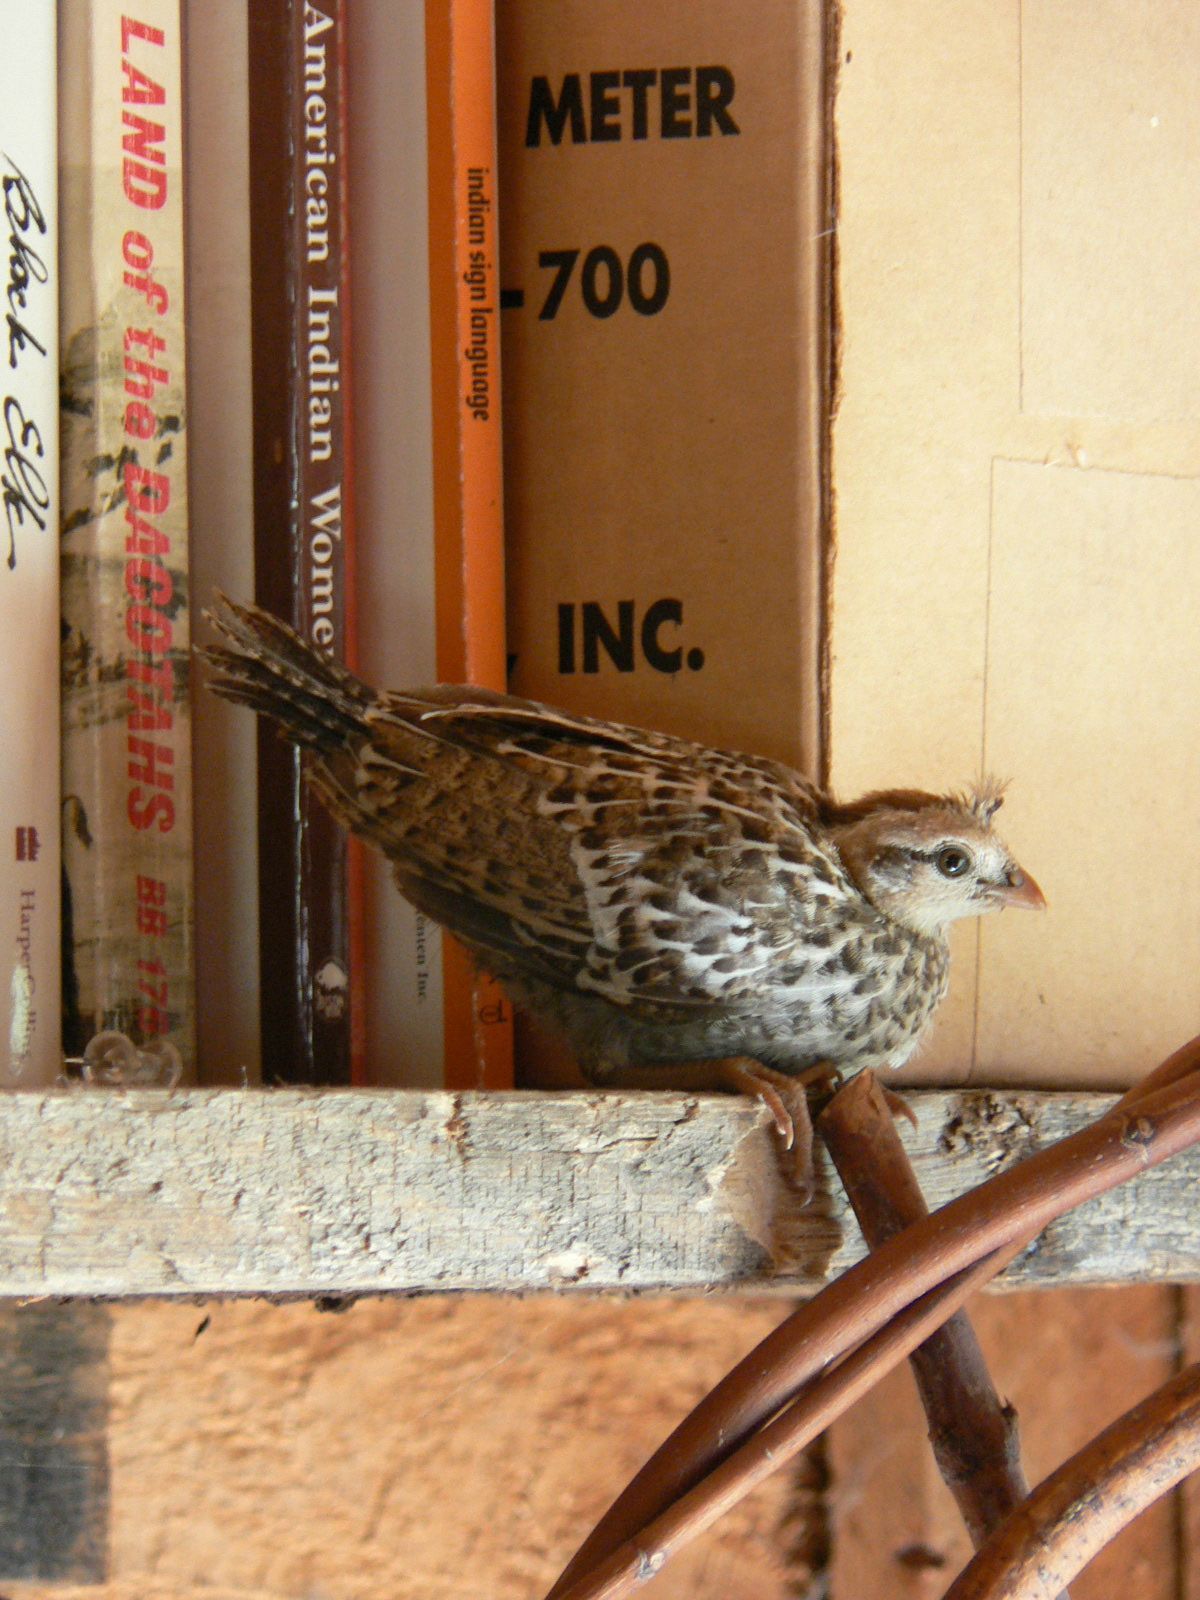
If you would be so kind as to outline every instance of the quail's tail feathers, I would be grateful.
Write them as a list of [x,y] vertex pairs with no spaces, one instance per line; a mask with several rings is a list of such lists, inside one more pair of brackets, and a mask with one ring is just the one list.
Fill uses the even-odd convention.
[[226,642],[222,645],[197,650],[212,670],[211,687],[225,698],[249,706],[275,720],[286,735],[302,745],[320,751],[343,743],[349,736],[362,731],[364,715],[376,698],[373,691],[346,669],[322,657],[288,625],[255,605],[240,605],[219,593],[214,607],[204,613]]

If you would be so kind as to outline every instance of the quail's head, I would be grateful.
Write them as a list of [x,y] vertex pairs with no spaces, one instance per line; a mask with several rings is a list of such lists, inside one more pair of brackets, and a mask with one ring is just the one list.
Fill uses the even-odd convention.
[[875,909],[920,935],[943,935],[950,922],[1008,908],[1041,909],[1046,903],[1038,884],[1024,871],[991,823],[1003,800],[1000,785],[990,782],[962,797],[937,797],[913,791],[887,791],[870,794],[834,813],[831,833],[848,874]]

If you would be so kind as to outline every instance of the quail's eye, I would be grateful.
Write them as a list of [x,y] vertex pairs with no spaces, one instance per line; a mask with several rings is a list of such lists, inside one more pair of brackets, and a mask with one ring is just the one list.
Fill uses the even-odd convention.
[[966,850],[956,845],[949,845],[940,850],[935,859],[938,870],[947,878],[957,878],[966,873],[972,864],[972,858]]

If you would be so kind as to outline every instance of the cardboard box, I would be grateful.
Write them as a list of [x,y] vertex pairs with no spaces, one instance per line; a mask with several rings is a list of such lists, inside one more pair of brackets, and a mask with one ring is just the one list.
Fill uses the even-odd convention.
[[754,27],[732,0],[657,6],[506,0],[497,10],[502,286],[510,301],[503,320],[509,627],[512,690],[573,708],[776,755],[812,770],[818,760],[821,450],[827,315],[824,238],[826,197],[821,7],[812,0],[772,0],[756,8]]
[[771,0],[756,7],[753,27],[734,0],[659,5],[503,0],[497,14],[509,648],[512,691],[577,710],[780,757],[811,772],[820,767],[821,539],[828,310],[828,194],[823,15],[817,0]]
[[885,784],[958,785],[987,769],[1014,780],[1001,829],[1050,899],[1045,916],[994,918],[956,930],[953,986],[927,1049],[904,1070],[903,1081],[1125,1085],[1194,1033],[1200,1020],[1200,630],[1195,619],[1200,582],[1200,321],[1194,291],[1200,272],[1195,210],[1200,14],[1171,4],[1146,16],[1110,0],[1083,7],[980,0],[950,9],[906,0],[851,0],[843,17],[837,106],[841,400],[833,433],[835,537],[829,714],[834,784],[845,794]]

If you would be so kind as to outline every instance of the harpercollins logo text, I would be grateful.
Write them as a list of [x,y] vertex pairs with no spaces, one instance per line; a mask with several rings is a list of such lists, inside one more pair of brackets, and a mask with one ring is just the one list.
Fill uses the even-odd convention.
[[685,666],[690,671],[700,671],[705,665],[705,652],[697,646],[685,647],[680,634],[684,621],[682,600],[663,597],[651,602],[640,612],[635,600],[620,600],[606,610],[601,601],[561,602],[557,608],[558,636],[558,672],[564,675],[601,672],[603,662],[620,672],[633,672],[640,663],[664,674],[675,674]]

